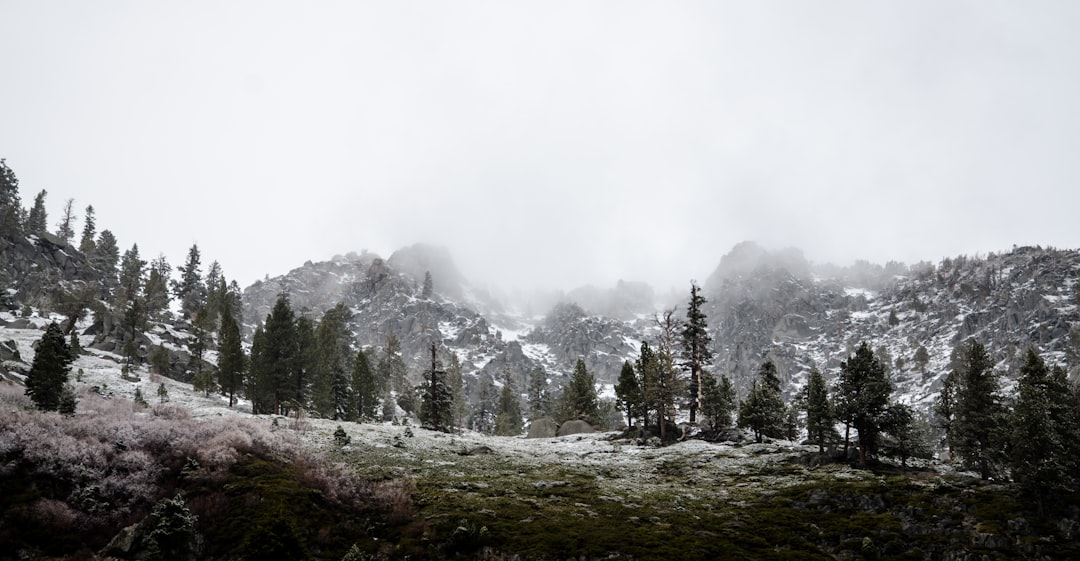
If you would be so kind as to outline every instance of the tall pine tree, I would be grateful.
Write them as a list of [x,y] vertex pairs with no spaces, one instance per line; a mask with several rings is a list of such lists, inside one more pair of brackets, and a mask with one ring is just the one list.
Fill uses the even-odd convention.
[[681,333],[682,367],[690,372],[689,389],[689,423],[695,423],[698,410],[702,407],[702,402],[704,398],[704,389],[702,379],[705,368],[712,363],[713,354],[710,348],[711,339],[707,331],[706,316],[702,308],[706,301],[696,283],[691,281],[691,296],[688,305],[686,320],[683,324]]
[[46,411],[56,411],[60,409],[63,395],[73,357],[63,332],[59,325],[53,321],[48,327],[38,343],[30,371],[27,376],[25,392],[37,408]]
[[353,364],[351,386],[353,404],[352,408],[353,416],[350,420],[359,421],[372,421],[378,419],[378,410],[381,403],[381,392],[376,381],[374,372],[367,357],[367,353],[362,349],[357,351]]
[[495,434],[501,436],[514,436],[520,434],[523,421],[521,413],[519,397],[513,385],[509,370],[504,375],[503,386],[501,390],[499,400],[495,423]]
[[453,392],[447,381],[447,374],[437,357],[437,346],[433,341],[430,346],[431,361],[430,368],[425,374],[421,389],[423,397],[420,409],[420,418],[423,426],[432,430],[450,433],[453,428]]
[[236,404],[237,395],[244,386],[244,378],[245,358],[238,323],[229,309],[226,308],[220,319],[219,340],[218,375],[219,375],[218,384],[221,392],[229,397],[229,408]]
[[[885,367],[875,355],[867,343],[863,342],[852,356],[841,363],[841,371],[837,387],[836,404],[837,417],[849,427],[857,429],[858,438],[859,466],[866,466],[868,458],[877,450],[882,423],[893,387],[887,376]],[[849,435],[845,433],[845,454],[849,441]]]
[[1004,452],[1007,439],[1006,422],[1006,411],[1000,391],[1000,381],[985,347],[973,338],[959,347],[957,355],[954,420],[952,424],[952,439],[956,449],[956,455],[966,468],[978,470],[982,479],[987,480],[999,471],[1004,460]]
[[835,428],[836,419],[828,395],[828,388],[823,376],[817,369],[812,369],[807,384],[805,405],[806,409],[806,421],[809,440],[819,446],[819,453],[824,453],[825,445],[837,439]]

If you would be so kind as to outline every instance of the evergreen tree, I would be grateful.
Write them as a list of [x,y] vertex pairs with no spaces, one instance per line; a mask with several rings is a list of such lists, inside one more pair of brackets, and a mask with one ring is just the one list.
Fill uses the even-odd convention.
[[28,215],[25,230],[28,234],[40,236],[47,232],[47,214],[45,204],[45,199],[47,195],[47,190],[41,190],[35,197],[33,204]]
[[497,406],[494,380],[488,372],[481,372],[478,383],[477,399],[473,409],[471,424],[472,430],[486,434],[491,434],[495,427],[495,414]]
[[809,439],[819,447],[819,453],[824,453],[825,445],[830,442],[838,439],[835,429],[836,421],[832,406],[829,401],[827,385],[822,375],[817,369],[812,369],[810,374],[807,386],[805,404],[807,417],[806,418],[807,430]]
[[95,211],[92,205],[88,205],[85,210],[84,217],[84,223],[82,233],[80,240],[79,249],[88,258],[92,256],[96,248],[95,241],[96,232]]
[[177,281],[173,281],[172,286],[173,293],[180,303],[181,312],[184,318],[189,318],[204,306],[206,298],[206,287],[203,281],[200,269],[201,255],[196,243],[189,250],[185,264],[176,268],[181,278]]
[[944,379],[938,399],[934,402],[933,411],[937,425],[944,433],[945,445],[949,452],[949,461],[953,461],[954,447],[952,439],[953,426],[955,419],[955,389],[958,376],[954,369]]
[[657,387],[657,363],[655,355],[648,343],[643,341],[640,347],[639,356],[635,363],[635,368],[642,396],[642,413],[644,429],[649,432],[651,426],[659,426],[660,418],[656,420],[657,424],[653,425],[653,413],[659,416],[660,406],[660,393]]
[[132,248],[125,252],[122,260],[116,302],[116,308],[121,311],[120,324],[124,334],[124,353],[129,365],[135,358],[136,353],[135,342],[138,331],[144,330],[146,326],[146,315],[140,295],[146,262],[140,258],[137,244],[133,244]]
[[740,427],[750,429],[754,434],[756,442],[762,442],[762,437],[779,438],[783,436],[783,427],[786,411],[785,405],[779,391],[779,380],[776,376],[775,364],[770,360],[766,360],[759,369],[758,374],[759,379],[754,382],[746,399],[740,404],[738,423]]
[[915,352],[913,359],[925,379],[927,366],[929,363],[930,357],[928,352],[924,345],[919,345]]
[[687,318],[682,327],[681,336],[683,362],[681,366],[690,373],[689,423],[695,423],[698,410],[702,407],[704,392],[702,375],[706,367],[712,363],[713,354],[710,348],[711,339],[707,331],[706,314],[701,310],[707,300],[700,294],[700,289],[695,282],[691,282],[691,295],[687,311]]
[[312,368],[314,361],[315,338],[314,331],[314,324],[310,318],[305,315],[301,315],[296,318],[295,329],[295,339],[296,359],[294,363],[293,381],[294,393],[292,397],[292,402],[295,407],[301,409],[310,408],[311,400]]
[[349,420],[362,421],[376,420],[380,403],[380,392],[374,374],[364,350],[360,348],[357,352],[353,362],[351,385],[353,404],[353,417]]
[[117,240],[111,231],[106,229],[99,234],[96,245],[96,249],[91,259],[91,265],[102,273],[107,281],[116,279],[116,270],[120,257],[119,248]]
[[238,394],[244,386],[244,378],[245,358],[238,324],[230,309],[226,308],[223,312],[220,321],[219,353],[218,360],[219,386],[222,392],[229,397],[229,408],[235,405]]
[[976,340],[970,340],[959,348],[957,355],[955,407],[952,435],[958,457],[966,468],[977,469],[984,480],[989,479],[999,468],[1004,459],[1004,450],[1007,438],[1006,422],[1006,411],[1000,391],[999,376],[993,371],[993,364],[983,345]]
[[150,364],[152,371],[157,374],[163,375],[167,373],[170,367],[170,355],[168,350],[164,347],[162,343],[159,343],[150,354]]
[[598,399],[595,386],[595,378],[587,369],[583,360],[579,358],[576,363],[574,372],[563,388],[562,397],[562,410],[570,416],[564,419],[557,419],[561,422],[572,419],[582,419],[591,424],[596,425],[600,422],[599,414]]
[[349,381],[352,370],[351,360],[354,356],[350,341],[353,335],[349,332],[347,323],[351,318],[351,313],[344,303],[339,303],[324,314],[315,331],[315,340],[311,376],[313,408],[320,417],[342,420],[350,418],[352,408]]
[[65,202],[63,215],[60,221],[57,225],[57,236],[64,240],[66,243],[70,243],[75,234],[74,229],[74,224],[76,217],[74,211],[74,199],[70,198]]
[[13,171],[7,164],[5,159],[0,158],[0,236],[14,236],[20,234],[22,230],[21,217],[22,210],[18,180]]
[[256,328],[252,337],[252,344],[248,361],[248,375],[245,381],[245,393],[252,402],[252,414],[274,413],[274,402],[273,387],[266,356],[266,339],[264,327],[260,324]]
[[426,271],[422,291],[421,298],[427,300],[432,298],[433,292],[433,282],[432,277],[430,271]]
[[149,268],[149,274],[143,289],[145,309],[148,316],[154,318],[158,317],[167,310],[170,298],[168,290],[168,280],[171,274],[171,267],[163,255],[160,256],[151,262]]
[[447,377],[453,398],[453,426],[458,427],[465,426],[468,403],[465,393],[463,370],[462,365],[455,352],[450,352],[449,362],[447,368]]
[[552,402],[548,383],[547,374],[542,366],[537,365],[529,375],[529,379],[528,386],[526,391],[529,409],[528,413],[530,421],[551,415],[552,406]]
[[208,397],[209,393],[218,391],[217,378],[213,370],[201,367],[201,359],[198,360],[199,365],[192,380],[193,390],[204,392],[204,397]]
[[676,348],[681,328],[679,320],[675,316],[676,309],[672,308],[655,317],[655,322],[659,332],[656,343],[655,364],[654,404],[658,415],[660,438],[667,441],[667,428],[675,423],[677,396],[682,394],[681,382],[678,376],[678,370],[676,362]]
[[501,436],[515,436],[521,433],[523,421],[521,413],[519,398],[514,388],[509,371],[504,373],[504,383],[500,394],[495,424],[495,434]]
[[38,409],[46,411],[59,411],[61,404],[61,400],[65,385],[68,383],[70,368],[73,358],[62,330],[58,324],[53,322],[47,328],[41,339],[38,341],[33,362],[25,381],[26,387],[25,392]]
[[1060,367],[1049,368],[1035,350],[1029,348],[1020,371],[1018,397],[1012,416],[1012,430],[1009,462],[1013,477],[1026,497],[1034,500],[1040,516],[1045,516],[1046,505],[1055,499],[1077,491],[1077,473],[1080,468],[1080,441],[1078,437],[1078,419],[1065,370]]
[[421,389],[423,397],[420,409],[420,418],[423,426],[432,430],[450,433],[453,428],[453,392],[447,381],[447,373],[437,358],[437,348],[434,342],[430,345],[431,364],[430,368],[425,374]]
[[165,403],[169,401],[169,394],[167,388],[164,383],[160,383],[156,393],[159,399],[159,403]]
[[717,431],[732,426],[732,417],[737,405],[735,391],[730,379],[722,375],[719,381],[708,372],[704,372],[702,376],[703,390],[703,399],[701,413],[707,427],[713,431]]
[[[885,368],[874,354],[867,343],[863,342],[852,356],[841,363],[841,371],[837,387],[836,404],[837,417],[849,427],[857,429],[858,437],[859,465],[865,467],[867,459],[877,450],[883,416],[888,408],[888,400],[893,387],[887,376]],[[849,437],[845,433],[845,455],[848,447]]]
[[381,388],[388,388],[400,394],[410,390],[407,383],[407,368],[402,357],[400,343],[395,335],[391,334],[387,336],[387,342],[380,360],[376,368],[378,381]]
[[291,404],[296,403],[298,396],[296,391],[297,387],[299,364],[301,357],[297,334],[296,318],[289,301],[287,293],[281,292],[264,325],[261,344],[257,357],[253,346],[252,375],[259,378],[257,384],[261,389],[259,398],[265,400],[258,412],[287,415]]
[[902,468],[906,468],[907,459],[914,458],[930,459],[931,452],[925,427],[925,422],[918,418],[913,410],[906,405],[897,404],[889,406],[882,418],[881,428],[884,434],[881,445],[882,452],[886,456],[900,459]]
[[201,313],[209,316],[208,321],[215,325],[220,314],[222,308],[225,304],[225,299],[227,295],[227,289],[224,284],[224,278],[221,266],[218,261],[213,260],[208,268],[204,283],[206,292],[206,299],[204,308]]
[[632,365],[629,361],[625,361],[614,389],[616,396],[616,407],[626,415],[627,427],[634,428],[634,418],[640,418],[644,400],[637,376]]

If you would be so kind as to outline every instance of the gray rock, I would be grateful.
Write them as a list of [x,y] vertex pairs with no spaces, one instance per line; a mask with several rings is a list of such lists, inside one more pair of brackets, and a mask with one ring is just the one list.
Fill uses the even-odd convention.
[[531,422],[529,428],[526,438],[549,438],[557,436],[559,427],[551,417],[542,417]]
[[582,420],[571,420],[563,423],[559,428],[555,436],[564,436],[578,434],[592,433],[596,431],[590,424]]

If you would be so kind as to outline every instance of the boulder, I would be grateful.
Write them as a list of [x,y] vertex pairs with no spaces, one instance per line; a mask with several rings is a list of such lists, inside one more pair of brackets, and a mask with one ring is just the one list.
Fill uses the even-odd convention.
[[588,423],[582,420],[571,420],[563,423],[559,428],[555,436],[564,436],[576,434],[590,433],[595,432],[595,429]]
[[559,427],[554,420],[549,417],[542,417],[531,422],[528,431],[527,438],[549,438],[557,436]]

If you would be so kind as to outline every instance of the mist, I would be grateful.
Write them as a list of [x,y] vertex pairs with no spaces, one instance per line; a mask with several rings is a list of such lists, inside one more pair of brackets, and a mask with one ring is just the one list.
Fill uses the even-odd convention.
[[124,248],[137,241],[144,256],[164,254],[177,265],[193,242],[243,285],[334,255],[366,249],[384,256],[419,241],[448,247],[465,278],[503,290],[613,285],[619,280],[649,282],[661,293],[705,279],[734,244],[750,239],[770,248],[799,247],[810,262],[919,261],[1033,244],[1078,247],[1080,112],[1080,7],[1071,2],[735,3],[543,2],[370,3],[206,2],[91,4],[73,1],[5,4],[0,51],[5,53],[5,87],[0,92],[0,152],[21,180],[23,202],[47,188],[51,226],[68,197],[96,208],[98,229],[112,229]]

